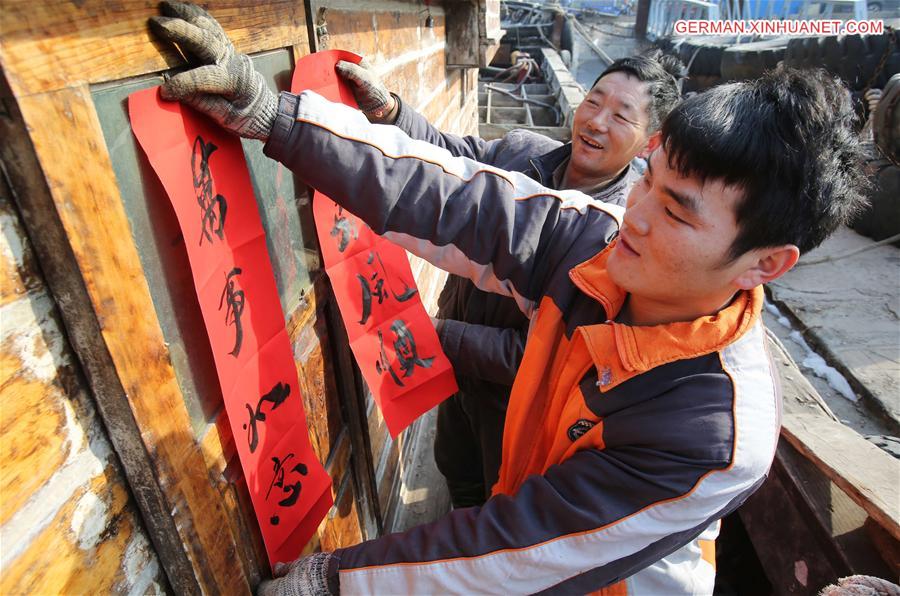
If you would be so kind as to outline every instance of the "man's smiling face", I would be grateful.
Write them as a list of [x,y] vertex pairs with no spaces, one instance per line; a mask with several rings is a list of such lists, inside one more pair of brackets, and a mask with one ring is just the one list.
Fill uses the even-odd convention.
[[572,152],[568,168],[582,180],[595,180],[600,183],[610,180],[627,166],[647,145],[649,138],[648,134],[650,98],[646,83],[625,72],[619,71],[608,74],[600,79],[587,95],[574,114],[572,129]]
[[662,314],[658,319],[685,320],[718,309],[739,289],[734,280],[754,264],[754,250],[731,261],[729,250],[739,230],[734,209],[744,194],[740,188],[725,185],[719,180],[702,181],[696,177],[683,177],[668,165],[664,148],[658,148],[650,157],[645,175],[633,188],[628,198],[626,210],[618,240],[607,261],[608,271],[614,282],[630,294],[630,307]]

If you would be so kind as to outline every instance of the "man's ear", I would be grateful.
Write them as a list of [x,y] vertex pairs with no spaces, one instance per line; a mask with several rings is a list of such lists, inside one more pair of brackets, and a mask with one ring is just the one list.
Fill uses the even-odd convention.
[[651,135],[648,139],[647,143],[643,149],[639,152],[637,156],[645,160],[649,158],[650,154],[654,151],[660,146],[661,142],[661,132],[657,131]]
[[753,251],[753,260],[747,268],[733,280],[734,285],[741,289],[748,290],[762,284],[767,283],[779,278],[792,268],[799,261],[800,252],[797,246],[790,244],[766,248]]

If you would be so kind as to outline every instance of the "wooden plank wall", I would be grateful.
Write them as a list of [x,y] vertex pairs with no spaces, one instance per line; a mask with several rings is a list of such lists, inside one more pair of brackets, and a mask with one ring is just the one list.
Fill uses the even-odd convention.
[[[172,590],[177,593],[248,593],[266,572],[255,525],[248,515],[246,491],[230,457],[230,437],[221,415],[198,433],[192,426],[167,349],[122,200],[91,94],[92,86],[161,71],[181,63],[180,57],[150,36],[145,20],[156,12],[156,2],[86,0],[81,2],[4,0],[0,22],[0,137],[0,162],[13,199],[3,198],[3,289],[2,452],[4,465],[0,522],[2,593],[106,593]],[[388,511],[403,506],[398,479],[400,443],[391,441],[375,408],[361,421],[339,402],[355,389],[328,285],[320,274],[311,274],[312,284],[305,298],[286,317],[316,449],[335,481],[336,505],[321,526],[315,542],[328,550],[376,535]],[[433,28],[426,27],[420,2],[340,0],[323,13],[330,46],[366,54],[391,88],[443,130],[468,134],[478,129],[474,70],[445,69],[444,9],[432,5]],[[230,0],[207,5],[243,53],[288,47],[296,58],[309,52],[306,5],[292,0]],[[419,260],[412,264],[426,303],[433,306],[443,276]],[[373,470],[375,496],[368,497],[365,468]],[[28,359],[37,354],[44,369],[31,370]],[[34,253],[24,249],[30,237],[34,242]]]
[[166,580],[131,497],[116,456],[97,413],[92,396],[60,322],[56,302],[50,294],[5,180],[0,178],[0,355],[0,388],[4,394],[0,411],[0,538],[0,594],[146,593],[163,590]]

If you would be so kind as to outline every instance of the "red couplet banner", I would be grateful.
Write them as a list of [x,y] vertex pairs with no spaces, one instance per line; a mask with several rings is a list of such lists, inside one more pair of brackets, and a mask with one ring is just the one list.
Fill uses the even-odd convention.
[[[324,262],[358,366],[381,411],[391,435],[395,437],[418,417],[458,390],[452,366],[441,348],[439,339],[419,296],[405,250],[375,234],[366,224],[321,193],[315,191],[313,201],[314,218]],[[358,63],[362,57],[346,51],[330,50],[305,56],[296,64],[291,89],[294,93],[313,90],[327,99],[357,107],[352,92],[336,73],[335,64],[340,60]]]
[[299,555],[332,505],[331,480],[311,448],[298,378],[257,205],[239,139],[179,102],[162,102],[156,87],[131,94],[128,103],[133,131],[165,189],[174,208],[184,239],[197,295],[212,350],[230,425],[271,565],[292,560]]

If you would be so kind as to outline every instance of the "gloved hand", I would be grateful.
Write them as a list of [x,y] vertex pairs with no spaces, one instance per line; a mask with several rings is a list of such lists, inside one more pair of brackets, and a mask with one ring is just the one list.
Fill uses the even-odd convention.
[[380,80],[372,71],[370,64],[364,58],[359,65],[346,61],[339,61],[336,66],[337,73],[351,85],[355,97],[360,108],[371,122],[392,124],[396,119],[399,106],[397,102]]
[[277,97],[267,86],[261,74],[254,70],[250,57],[238,53],[217,21],[199,6],[173,1],[162,1],[161,8],[165,16],[149,18],[151,30],[160,37],[178,46],[188,58],[190,64],[197,67],[169,78],[162,86],[161,95],[164,100],[179,100],[210,116],[222,126],[243,137],[266,140],[277,116]]
[[262,582],[257,591],[257,596],[337,596],[338,589],[333,585],[334,591],[329,587],[327,573],[329,561],[334,555],[330,553],[317,553],[302,557],[288,564],[276,563],[274,570],[275,579]]

